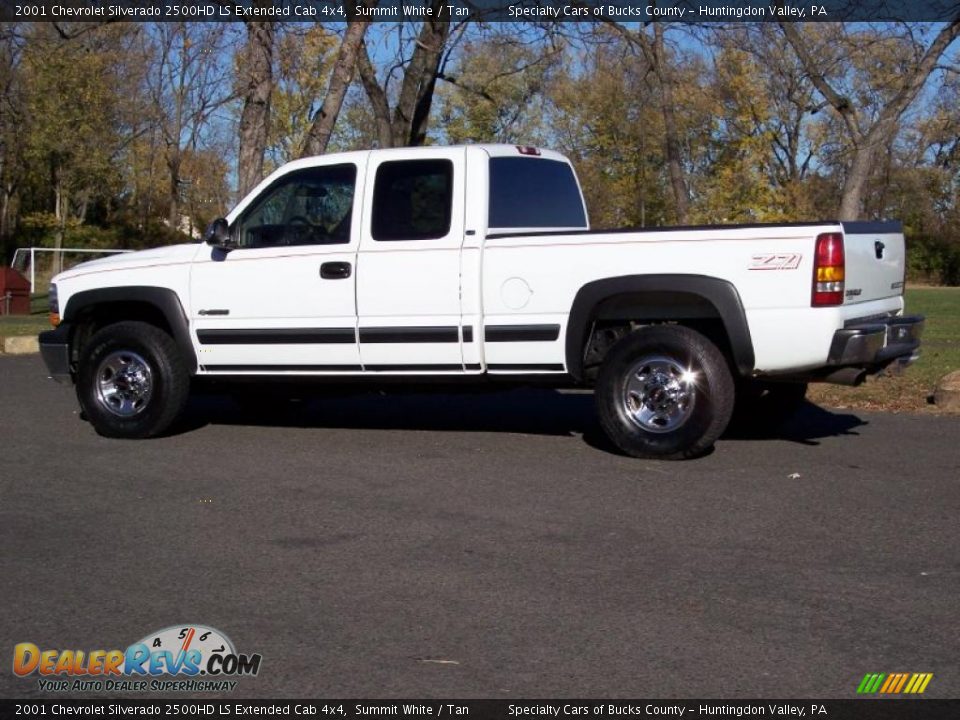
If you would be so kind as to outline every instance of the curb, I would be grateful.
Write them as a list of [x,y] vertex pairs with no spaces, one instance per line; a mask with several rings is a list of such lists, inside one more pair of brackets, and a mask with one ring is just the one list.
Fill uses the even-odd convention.
[[31,354],[39,352],[39,344],[38,337],[31,335],[25,336],[14,336],[0,337],[0,353],[4,354],[13,355]]

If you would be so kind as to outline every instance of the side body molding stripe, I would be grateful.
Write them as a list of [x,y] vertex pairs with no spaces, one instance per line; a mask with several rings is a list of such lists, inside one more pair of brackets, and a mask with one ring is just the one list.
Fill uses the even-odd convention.
[[[755,359],[753,347],[744,309],[738,292],[730,282],[712,277],[696,275],[670,274],[666,275],[631,275],[604,279],[586,284],[578,291],[572,306],[566,333],[565,355],[568,371],[578,382],[583,379],[583,351],[592,329],[595,308],[600,302],[619,296],[638,294],[681,294],[708,302],[716,311],[724,325],[730,341],[735,366],[741,375],[749,375],[754,369]],[[652,319],[679,319],[675,314]]]
[[[311,327],[305,328],[206,329],[197,332],[200,344],[349,344],[357,341],[357,334],[353,328],[324,328]],[[359,329],[359,343],[459,343],[459,330],[457,326],[423,326],[421,327],[368,327]]]
[[361,327],[359,331],[359,342],[364,343],[459,343],[459,326],[419,326],[391,327]]
[[540,324],[538,325],[486,325],[484,331],[484,341],[489,342],[546,342],[558,340],[561,325],[553,324]]
[[356,335],[353,328],[283,328],[279,329],[206,329],[197,331],[198,339],[201,344],[348,344],[356,342]]

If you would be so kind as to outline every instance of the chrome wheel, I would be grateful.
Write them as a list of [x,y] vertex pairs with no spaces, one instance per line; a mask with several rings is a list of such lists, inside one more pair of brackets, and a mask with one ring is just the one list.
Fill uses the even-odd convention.
[[629,419],[644,430],[655,433],[666,433],[676,430],[688,420],[692,413],[696,397],[696,373],[685,367],[672,358],[661,356],[648,356],[635,364],[626,376],[622,396],[623,410]]
[[100,405],[114,415],[121,417],[131,417],[141,412],[147,407],[153,391],[153,381],[152,372],[146,360],[138,354],[130,351],[116,351],[106,356],[97,369],[96,378],[97,399]]

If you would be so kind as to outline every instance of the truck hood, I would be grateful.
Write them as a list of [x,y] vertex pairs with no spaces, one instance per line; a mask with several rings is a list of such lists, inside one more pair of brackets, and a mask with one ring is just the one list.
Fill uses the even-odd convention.
[[202,245],[197,243],[181,244],[161,247],[129,253],[121,253],[82,263],[58,275],[54,280],[66,279],[95,272],[130,269],[153,266],[188,262],[192,260]]

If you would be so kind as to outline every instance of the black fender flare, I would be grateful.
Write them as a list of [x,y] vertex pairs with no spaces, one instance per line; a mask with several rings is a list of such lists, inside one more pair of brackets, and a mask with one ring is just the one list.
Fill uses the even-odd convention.
[[188,320],[176,292],[168,288],[145,286],[120,286],[80,291],[70,296],[63,311],[62,318],[64,323],[75,322],[83,311],[94,306],[112,303],[135,302],[143,303],[153,306],[162,314],[171,330],[175,342],[190,373],[195,374],[198,366],[196,353],[190,337]]
[[[702,275],[664,274],[660,275],[631,275],[608,278],[585,284],[576,294],[569,317],[566,333],[565,354],[568,373],[579,382],[583,379],[584,348],[592,329],[595,308],[602,302],[617,296],[638,293],[663,294],[693,298],[709,304],[723,323],[729,339],[734,363],[738,372],[744,376],[750,375],[754,369],[755,359],[752,341],[741,298],[733,284],[725,280]],[[672,315],[669,311],[658,315],[657,319],[683,319],[683,314]]]

